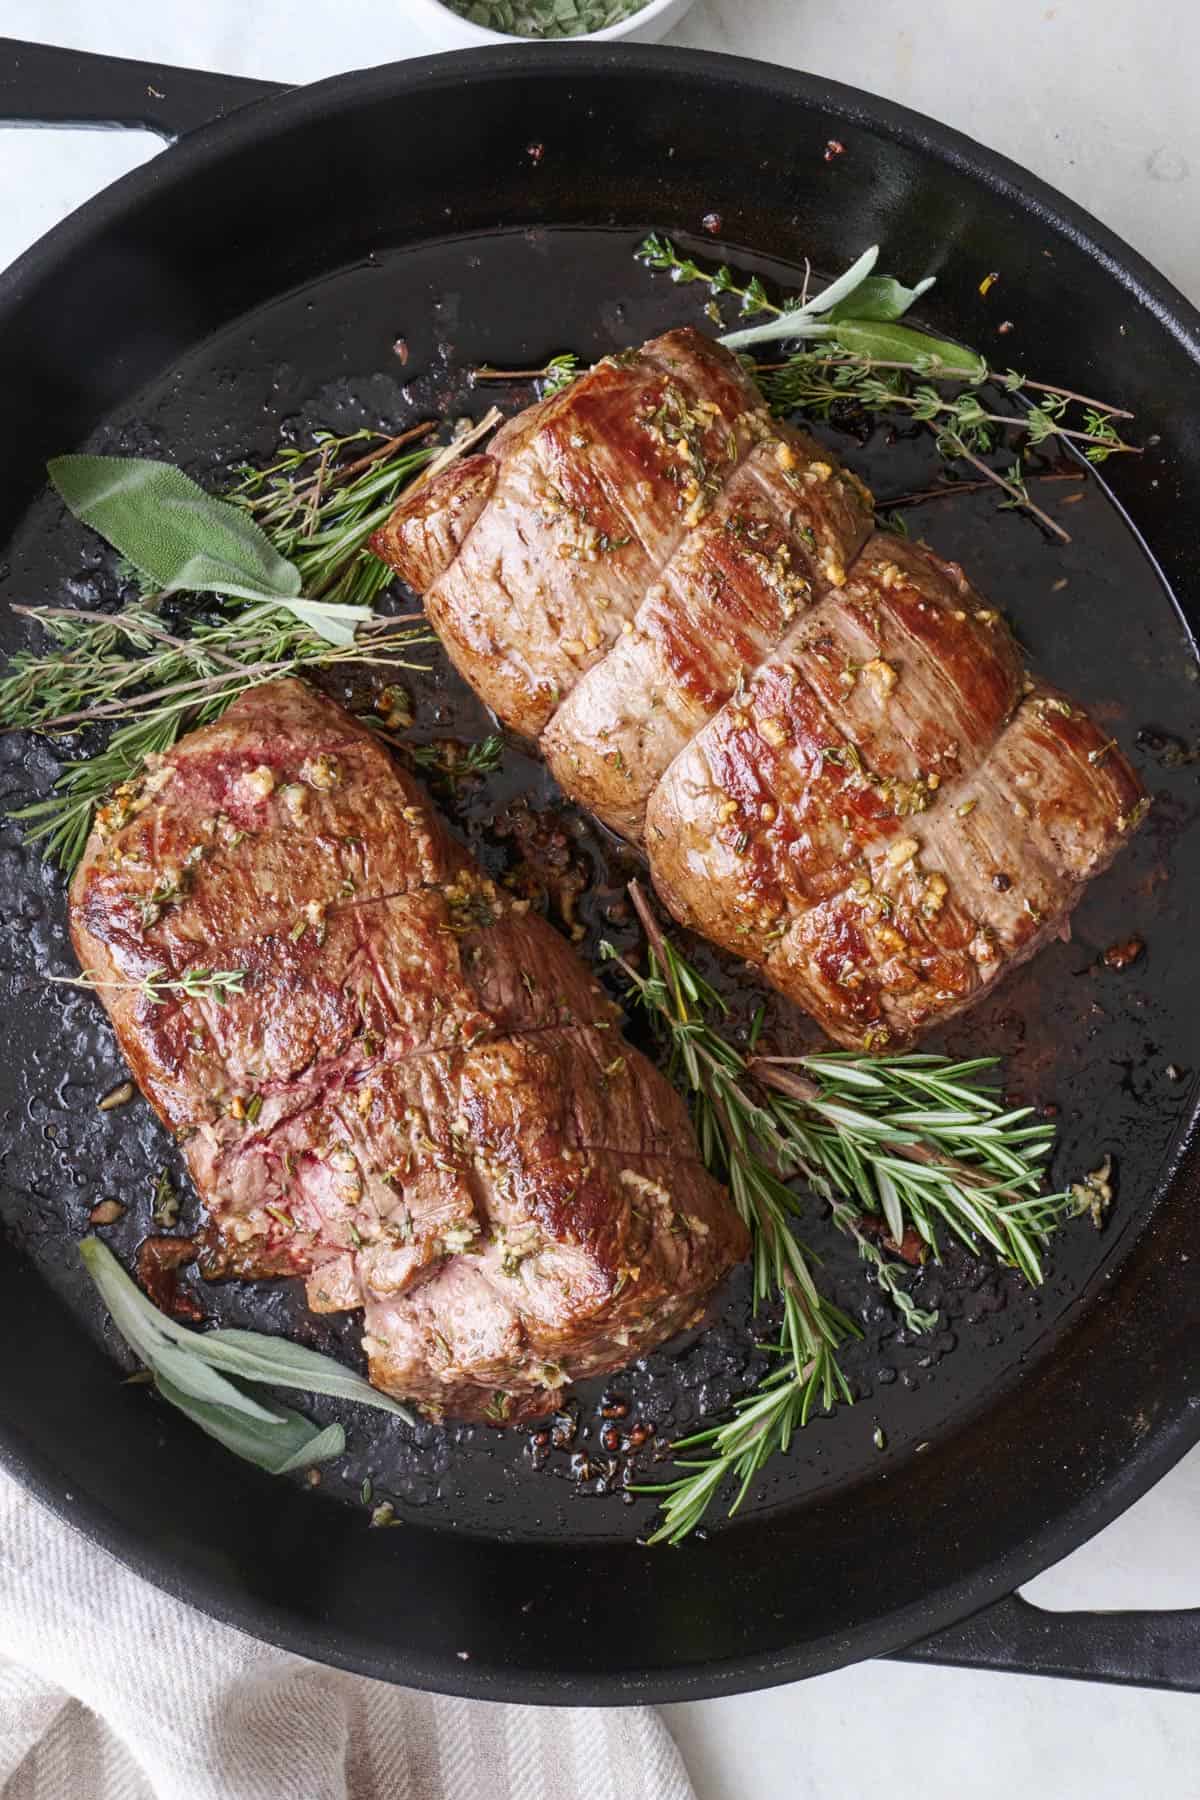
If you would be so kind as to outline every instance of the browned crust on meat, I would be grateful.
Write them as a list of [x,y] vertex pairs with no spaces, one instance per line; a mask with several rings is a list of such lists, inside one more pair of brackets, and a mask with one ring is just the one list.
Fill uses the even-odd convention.
[[[699,1165],[680,1096],[616,1031],[614,1010],[579,959],[546,923],[487,879],[435,819],[422,792],[363,727],[298,682],[277,682],[242,697],[219,723],[189,735],[118,799],[93,836],[71,889],[71,930],[81,964],[99,983],[127,1060],[151,1104],[180,1139],[211,1218],[202,1256],[209,1274],[301,1274],[316,1310],[365,1309],[370,1377],[385,1389],[458,1416],[511,1421],[545,1411],[577,1374],[620,1366],[702,1311],[709,1290],[746,1251],[746,1234],[722,1190]],[[224,1001],[176,995],[157,1005],[133,986],[154,969],[169,981],[202,967],[244,970],[244,991]]]
[[502,429],[483,458],[494,471],[491,497],[456,552],[430,581],[431,554],[424,526],[430,502],[421,492],[406,500],[372,542],[377,553],[425,596],[427,613],[458,669],[509,727],[536,738],[584,671],[600,660],[634,616],[645,592],[694,521],[696,508],[738,464],[758,435],[761,409],[740,366],[697,332],[668,332],[639,351],[604,360],[565,390],[526,410]]
[[763,435],[651,586],[628,632],[587,672],[559,708],[542,736],[541,747],[559,781],[611,826],[637,843],[643,836],[645,803],[672,760],[749,676],[795,620],[828,593],[858,552],[871,527],[870,498],[804,434],[762,422]]
[[[826,603],[760,667],[737,706],[726,707],[675,762],[652,798],[646,822],[655,884],[675,916],[764,969],[770,980],[811,1012],[835,1039],[853,1048],[903,1042],[968,1006],[1002,971],[1023,961],[1059,930],[1087,880],[1107,865],[1138,818],[1143,790],[1123,756],[1086,716],[1061,696],[1025,681],[1011,636],[960,577],[920,548],[875,539],[850,585]],[[845,632],[870,619],[874,660],[847,659]]]
[[[957,567],[896,536],[869,535],[872,497],[813,440],[774,421],[734,358],[687,329],[604,364],[557,398],[511,420],[492,446],[506,500],[485,505],[466,544],[433,581],[426,604],[455,661],[487,702],[539,742],[562,788],[647,852],[657,889],[675,916],[754,964],[846,1045],[905,1041],[965,1006],[1062,927],[1086,880],[1105,866],[1144,810],[1145,793],[1121,751],[1070,703],[1028,681],[1008,628]],[[547,463],[552,439],[555,486],[570,510],[591,507],[598,460],[614,474],[635,445],[656,467],[621,474],[630,552],[618,596],[607,557],[573,560],[567,578],[541,553],[509,581],[506,541],[542,532],[511,471],[515,455]],[[704,427],[713,406],[732,441],[721,459]],[[419,583],[420,567],[399,559],[400,571]],[[658,375],[671,366],[670,403]],[[705,477],[684,490],[682,473]]]
[[450,565],[492,494],[498,467],[491,455],[479,454],[464,458],[428,481],[420,484],[371,539],[372,547],[382,560],[405,572],[405,580],[423,594]]

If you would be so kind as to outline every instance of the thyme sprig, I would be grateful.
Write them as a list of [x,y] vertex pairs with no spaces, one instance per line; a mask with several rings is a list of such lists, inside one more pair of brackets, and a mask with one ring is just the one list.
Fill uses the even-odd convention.
[[440,775],[453,782],[467,777],[487,775],[496,772],[503,762],[504,740],[496,733],[464,745],[451,740],[421,745],[406,746],[408,757],[417,768]]
[[[1139,454],[1141,448],[1123,439],[1115,422],[1132,418],[1127,410],[1055,384],[1034,381],[1015,369],[997,370],[965,347],[896,322],[930,284],[927,280],[910,289],[888,277],[873,276],[870,251],[817,298],[809,300],[807,273],[801,294],[782,306],[772,301],[758,276],[739,283],[725,264],[709,270],[679,252],[669,238],[652,233],[635,252],[641,261],[681,283],[706,282],[711,296],[706,311],[716,324],[723,323],[717,301],[723,294],[738,297],[742,318],[766,317],[766,323],[725,334],[720,341],[740,351],[767,340],[819,339],[818,348],[798,350],[781,363],[756,363],[753,368],[772,410],[781,415],[798,409],[826,419],[838,408],[852,405],[871,413],[901,411],[930,426],[945,460],[963,459],[1008,496],[1005,504],[1022,507],[1064,542],[1070,534],[1031,500],[1017,463],[1003,475],[983,461],[1009,431],[1024,432],[1030,449],[1057,440],[1077,448],[1095,465],[1118,453]],[[1014,412],[997,412],[979,396],[988,387],[1022,403]],[[958,390],[946,394],[936,383]]]
[[1116,452],[1140,453],[1139,448],[1124,441],[1111,421],[1129,414],[1087,403],[1081,428],[1062,423],[1073,403],[1066,396],[1047,393],[1041,402],[1015,414],[988,411],[975,391],[986,382],[1014,395],[1030,384],[1015,372],[932,369],[938,380],[970,383],[968,390],[956,395],[944,395],[929,381],[907,384],[905,377],[927,372],[919,367],[920,357],[898,366],[868,356],[850,357],[813,352],[797,354],[777,368],[759,374],[760,384],[773,410],[781,413],[802,409],[826,418],[837,405],[850,401],[867,412],[906,411],[916,420],[934,426],[939,435],[939,451],[949,458],[961,453],[954,439],[978,453],[992,451],[1002,430],[1026,431],[1030,447],[1035,449],[1055,437],[1082,445],[1088,461],[1099,464]]
[[540,383],[543,397],[553,394],[570,385],[580,371],[580,358],[576,353],[564,352],[552,356],[541,368],[501,369],[486,364],[477,366],[472,372],[472,382],[499,382],[508,383],[534,381]]
[[240,969],[214,969],[206,967],[192,967],[176,978],[169,978],[165,968],[159,966],[137,981],[104,980],[87,971],[76,977],[50,976],[46,979],[56,984],[96,991],[126,991],[140,994],[154,1005],[165,1004],[170,994],[190,999],[208,998],[223,1006],[230,996],[242,994],[248,971]]
[[790,1227],[805,1203],[791,1184],[798,1179],[828,1204],[832,1223],[851,1239],[909,1331],[933,1330],[938,1315],[919,1307],[906,1285],[907,1274],[864,1227],[880,1219],[894,1245],[914,1230],[930,1256],[939,1257],[942,1231],[1019,1269],[1032,1285],[1043,1281],[1042,1250],[1056,1228],[1089,1209],[1083,1191],[1041,1194],[1043,1172],[1055,1129],[1027,1108],[1008,1108],[985,1078],[996,1066],[995,1057],[959,1062],[926,1052],[875,1058],[837,1051],[788,1060],[741,1053],[719,1029],[727,1010],[717,994],[660,929],[637,883],[629,890],[649,943],[648,972],[642,973],[604,944],[600,954],[617,961],[664,1044],[667,1070],[692,1098],[699,1144],[707,1166],[725,1182],[752,1235],[754,1305],[782,1292],[785,1312],[776,1368],[734,1407],[734,1417],[680,1440],[674,1450],[707,1449],[705,1457],[677,1459],[690,1473],[642,1491],[664,1494],[663,1521],[651,1541],[677,1542],[695,1528],[728,1476],[736,1480],[734,1511],[767,1458],[786,1447],[813,1409],[851,1398],[836,1353],[858,1329],[815,1285],[812,1253],[801,1248]]
[[[881,507],[905,509],[986,490],[994,485],[993,471],[989,471],[989,479],[940,481],[931,487],[887,497],[879,502]],[[1020,474],[1026,489],[1030,480],[1043,484],[1078,484],[1086,480],[1086,474],[1077,467],[1038,472],[1031,475],[1014,464],[1007,473],[1015,480],[1014,470]],[[897,529],[908,530],[902,523]]]
[[[933,366],[943,378],[967,380],[1002,387],[1011,392],[1028,389],[1049,396],[1052,402],[1074,402],[1103,416],[1128,420],[1134,416],[1127,410],[1056,385],[1033,380],[1012,369],[999,372],[963,345],[948,345],[957,354],[952,358],[934,354],[927,348],[913,357],[902,359],[850,356],[847,361],[869,360],[875,370],[927,372]],[[655,270],[668,272],[676,282],[705,281],[714,296],[725,293],[740,297],[742,314],[753,317],[764,313],[792,325],[796,313],[809,309],[807,272],[800,295],[781,306],[771,301],[760,278],[754,275],[744,286],[737,283],[726,264],[709,270],[680,255],[671,239],[652,232],[639,246],[636,257]],[[853,323],[875,322],[890,325],[935,283],[928,277],[909,290],[889,277],[875,277],[866,272],[834,307],[834,316],[843,311]],[[819,360],[841,361],[836,352]],[[938,347],[942,342],[916,332]]]
[[756,274],[743,284],[736,281],[728,265],[722,264],[714,269],[703,267],[690,258],[681,255],[669,237],[651,232],[642,242],[635,253],[637,259],[653,270],[667,273],[676,284],[702,283],[707,286],[713,308],[709,313],[715,323],[721,322],[721,316],[714,306],[719,295],[732,295],[740,301],[740,311],[745,317],[766,314],[782,316],[785,309],[771,301],[762,281]]

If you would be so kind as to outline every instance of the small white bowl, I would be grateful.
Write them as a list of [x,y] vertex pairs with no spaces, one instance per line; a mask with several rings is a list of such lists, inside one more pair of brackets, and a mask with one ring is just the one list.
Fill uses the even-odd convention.
[[477,25],[452,10],[440,0],[408,0],[409,19],[430,50],[450,50],[494,44],[610,42],[620,40],[656,42],[690,10],[695,0],[651,0],[625,20],[600,31],[569,39],[518,38]]

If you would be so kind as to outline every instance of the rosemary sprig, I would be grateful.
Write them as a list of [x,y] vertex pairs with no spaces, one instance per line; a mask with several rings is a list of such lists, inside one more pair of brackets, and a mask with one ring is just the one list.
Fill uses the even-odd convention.
[[56,984],[76,987],[94,991],[118,990],[138,993],[155,1005],[165,1004],[169,995],[178,995],[188,999],[209,998],[222,1006],[229,997],[243,993],[247,970],[226,970],[195,967],[187,970],[178,978],[168,979],[166,968],[156,968],[138,981],[104,981],[86,970],[78,977],[50,976],[46,979]]
[[707,1166],[725,1181],[752,1235],[755,1305],[780,1290],[785,1304],[779,1366],[735,1406],[733,1418],[680,1440],[675,1449],[707,1448],[705,1457],[677,1459],[689,1474],[640,1491],[664,1494],[663,1521],[651,1540],[677,1542],[693,1530],[728,1477],[736,1481],[734,1512],[766,1459],[786,1447],[819,1398],[824,1407],[851,1395],[836,1352],[858,1328],[816,1288],[808,1255],[792,1235],[791,1222],[804,1203],[789,1183],[798,1178],[828,1203],[833,1224],[850,1238],[910,1331],[932,1331],[938,1316],[915,1304],[901,1268],[863,1227],[878,1217],[897,1245],[912,1227],[934,1258],[940,1255],[939,1230],[946,1229],[974,1251],[989,1250],[1035,1285],[1044,1279],[1040,1252],[1058,1226],[1088,1210],[1093,1194],[1080,1189],[1047,1196],[1039,1190],[1055,1131],[1026,1108],[1009,1109],[983,1079],[997,1064],[993,1057],[961,1062],[923,1052],[876,1059],[837,1051],[790,1060],[742,1054],[718,1029],[726,1008],[718,995],[661,931],[637,883],[629,890],[649,943],[649,971],[644,975],[604,944],[600,955],[617,961],[664,1044],[668,1071],[692,1097],[699,1143]]
[[[774,1368],[754,1389],[733,1403],[733,1418],[678,1440],[671,1446],[677,1466],[692,1472],[671,1482],[636,1485],[634,1493],[665,1495],[661,1503],[662,1522],[646,1541],[652,1545],[665,1542],[676,1546],[701,1525],[709,1507],[727,1482],[736,1482],[736,1492],[728,1508],[730,1517],[739,1509],[758,1473],[773,1455],[786,1453],[795,1432],[805,1424],[809,1389],[804,1373],[790,1364]],[[700,1456],[677,1453],[698,1450],[709,1452]]]
[[[255,518],[277,550],[299,568],[305,597],[370,608],[394,575],[367,547],[368,538],[390,515],[401,489],[438,454],[437,447],[419,443],[437,428],[431,420],[393,437],[365,429],[341,436],[316,431],[309,447],[287,446],[262,470],[244,464],[227,496]],[[362,446],[361,452],[347,461],[342,459]]]
[[[935,1257],[940,1255],[939,1221],[975,1252],[985,1245],[1037,1285],[1044,1279],[1038,1249],[1064,1220],[1079,1214],[1079,1200],[1070,1192],[1042,1195],[1042,1169],[1054,1145],[1054,1125],[1036,1118],[1031,1107],[1008,1109],[986,1077],[999,1063],[993,1056],[960,1062],[922,1051],[878,1057],[835,1051],[790,1060],[741,1054],[711,1021],[726,1016],[725,1003],[660,931],[637,882],[630,892],[651,944],[652,974],[643,977],[621,961],[639,1000],[667,1033],[668,1070],[703,1099],[711,1091],[720,1104],[701,1108],[699,1137],[705,1160],[719,1170],[726,1160],[726,1146],[716,1130],[732,1133],[741,1163],[769,1171],[768,1189],[785,1210],[797,1211],[795,1195],[780,1198],[773,1185],[797,1175],[831,1204],[848,1197],[858,1203],[853,1216],[880,1215],[897,1242],[911,1224]],[[834,1221],[851,1235],[849,1218],[843,1214]],[[761,1297],[772,1281],[764,1276],[757,1286]]]
[[928,1052],[869,1058],[846,1051],[791,1059],[749,1058],[748,1074],[778,1095],[769,1109],[783,1130],[789,1130],[806,1180],[832,1202],[838,1194],[854,1196],[862,1212],[881,1215],[896,1243],[911,1225],[935,1257],[940,1257],[939,1223],[976,1253],[985,1246],[1036,1286],[1045,1279],[1039,1252],[1056,1229],[1082,1210],[1073,1192],[1042,1194],[1043,1169],[1054,1142],[1054,1125],[1036,1119],[1032,1107],[1006,1109],[995,1087],[982,1080],[1000,1060],[987,1056],[959,1063]]
[[[0,718],[5,728],[60,732],[103,718],[165,710],[176,711],[197,704],[191,689],[203,681],[205,693],[240,683],[249,666],[286,659],[294,648],[310,645],[313,636],[301,622],[268,602],[237,609],[226,616],[184,622],[181,634],[168,632],[155,612],[143,602],[111,614],[61,607],[14,607],[14,612],[37,623],[58,648],[48,652],[18,651],[11,659],[0,687]],[[164,699],[177,700],[177,705],[164,709]]]
[[[180,714],[140,718],[116,731],[105,746],[90,758],[66,764],[47,797],[11,811],[6,815],[21,825],[26,842],[41,842],[45,859],[70,874],[80,861],[92,828],[96,808],[139,772],[147,755],[165,751],[175,742],[180,730]],[[203,707],[194,720],[201,724],[215,714]],[[3,686],[0,682],[0,718],[4,718]]]
[[409,758],[415,766],[429,772],[439,774],[451,781],[494,773],[501,766],[504,748],[503,739],[497,734],[491,734],[485,738],[465,745],[449,741],[406,747]]
[[860,1334],[850,1319],[819,1294],[806,1252],[789,1228],[800,1202],[786,1183],[782,1158],[770,1156],[777,1136],[770,1114],[771,1097],[757,1098],[745,1081],[746,1060],[706,1022],[709,1014],[726,1010],[713,989],[662,934],[636,881],[629,890],[650,942],[649,974],[642,975],[605,941],[599,947],[600,957],[618,961],[637,999],[666,1040],[668,1074],[692,1096],[698,1140],[706,1166],[728,1184],[733,1202],[752,1235],[753,1292],[755,1308],[781,1291],[785,1302],[785,1332],[797,1372],[814,1365],[825,1401],[849,1396],[834,1355],[846,1338]]
[[185,624],[186,636],[167,632],[157,615],[143,603],[111,615],[54,607],[13,609],[37,621],[60,648],[48,652],[18,651],[0,683],[0,727],[57,734],[109,719],[122,722],[106,745],[86,761],[67,763],[50,796],[9,814],[24,825],[27,840],[44,842],[46,856],[69,872],[82,856],[97,805],[139,770],[147,754],[168,749],[184,729],[216,719],[240,693],[280,675],[338,665],[388,663],[417,669],[408,652],[434,640],[424,626],[408,620],[374,620],[351,644],[330,644],[290,611],[269,603],[245,605]]

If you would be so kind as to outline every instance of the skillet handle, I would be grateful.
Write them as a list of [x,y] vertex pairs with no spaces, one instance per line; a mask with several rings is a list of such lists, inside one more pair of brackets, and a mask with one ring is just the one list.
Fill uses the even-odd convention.
[[1004,1597],[967,1620],[898,1653],[895,1659],[954,1666],[1052,1676],[1194,1693],[1200,1691],[1200,1608],[1170,1611],[1054,1612],[1035,1607],[1017,1593]]
[[201,125],[248,104],[285,90],[281,84],[126,59],[0,37],[0,124],[35,126],[80,126],[113,129],[146,129],[170,142]]

